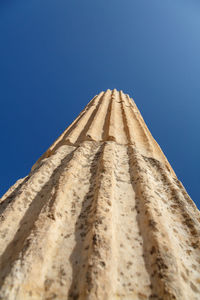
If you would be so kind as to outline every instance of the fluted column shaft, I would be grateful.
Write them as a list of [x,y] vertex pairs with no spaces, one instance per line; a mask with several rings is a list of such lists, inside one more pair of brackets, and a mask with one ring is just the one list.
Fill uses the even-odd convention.
[[167,159],[149,131],[137,107],[130,97],[122,92],[108,90],[94,97],[73,123],[61,135],[36,163],[27,177],[16,182],[1,199],[0,206],[1,221],[0,226],[0,299],[18,300],[27,299],[60,299],[98,300],[131,299],[198,300],[200,296],[200,247],[199,243],[200,231],[200,213],[177,178]]

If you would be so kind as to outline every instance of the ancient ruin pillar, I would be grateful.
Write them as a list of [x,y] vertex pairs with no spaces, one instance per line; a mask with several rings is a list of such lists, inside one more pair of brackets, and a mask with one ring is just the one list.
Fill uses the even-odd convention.
[[76,119],[37,162],[28,176],[17,181],[2,198],[0,204],[0,299],[19,300],[55,299],[96,300],[142,300],[146,299],[157,300],[196,300],[200,299],[200,248],[199,244],[200,216],[199,212],[175,174],[157,143],[153,138],[133,100],[122,92],[108,90],[94,97]]

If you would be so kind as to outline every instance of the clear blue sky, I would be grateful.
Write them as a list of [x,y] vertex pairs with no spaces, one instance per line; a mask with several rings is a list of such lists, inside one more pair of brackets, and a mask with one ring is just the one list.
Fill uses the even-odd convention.
[[1,195],[19,178],[28,174],[31,167],[38,158],[73,120],[93,96],[103,90],[117,88],[133,97],[153,135],[160,145],[179,178],[196,204],[200,207],[199,191],[200,149],[200,43],[200,0],[192,0],[74,0],[0,0],[0,86],[1,116],[0,121],[1,135],[0,158],[1,162],[0,175],[0,191]]

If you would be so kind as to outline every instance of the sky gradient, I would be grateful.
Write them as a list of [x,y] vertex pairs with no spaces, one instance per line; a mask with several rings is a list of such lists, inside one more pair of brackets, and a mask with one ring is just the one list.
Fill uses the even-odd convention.
[[0,156],[1,160],[0,179],[0,197],[18,179],[27,175],[35,162],[74,119],[91,99],[95,95],[103,90],[116,88],[127,93],[134,99],[144,118],[152,134],[163,150],[178,177],[182,182],[195,203],[200,207],[199,191],[200,147],[200,138],[199,134],[200,122],[199,114],[200,104],[200,2],[196,0],[122,0],[87,0],[83,1],[73,0],[0,0],[0,83],[1,119],[0,117],[1,139]]

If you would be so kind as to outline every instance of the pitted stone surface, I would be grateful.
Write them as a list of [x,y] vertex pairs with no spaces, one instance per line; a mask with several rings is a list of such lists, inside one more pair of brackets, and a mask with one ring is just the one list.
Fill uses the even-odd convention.
[[19,300],[55,299],[106,300],[124,299],[179,300],[200,300],[200,213],[179,181],[160,148],[147,128],[134,102],[122,92],[108,90],[94,97],[74,122],[64,132],[37,162],[28,176],[17,181],[2,198],[0,204],[1,223],[0,228],[0,299]]

